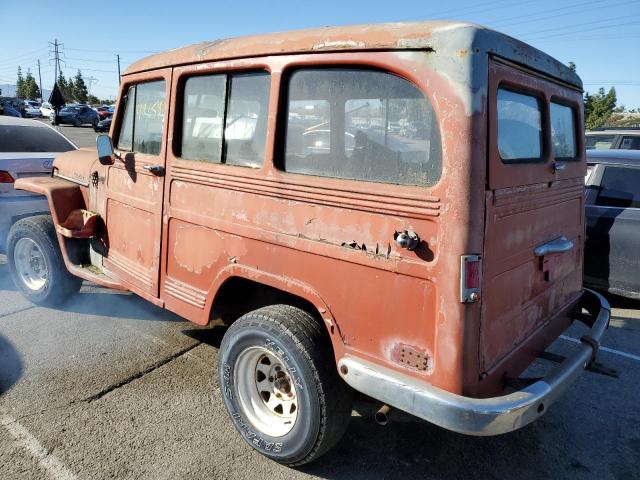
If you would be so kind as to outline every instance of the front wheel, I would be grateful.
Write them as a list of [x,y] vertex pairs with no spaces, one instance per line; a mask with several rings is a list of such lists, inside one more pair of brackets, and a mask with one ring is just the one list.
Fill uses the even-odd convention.
[[7,255],[11,275],[18,290],[29,300],[34,303],[44,305],[56,305],[61,304],[80,289],[82,280],[70,274],[66,268],[60,249],[51,217],[47,215],[40,215],[21,219],[14,224],[9,232],[7,246]]
[[326,452],[338,442],[346,430],[352,409],[352,391],[338,375],[327,331],[309,313],[290,305],[275,305],[258,309],[243,316],[232,325],[225,335],[220,348],[219,376],[225,406],[236,428],[247,443],[264,455],[282,464],[297,466],[311,462]]

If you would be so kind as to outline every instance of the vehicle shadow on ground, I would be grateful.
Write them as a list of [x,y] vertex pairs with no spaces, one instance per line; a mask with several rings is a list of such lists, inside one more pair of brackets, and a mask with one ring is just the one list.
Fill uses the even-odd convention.
[[0,291],[15,291],[16,289],[10,274],[9,267],[6,262],[6,257],[0,254]]
[[217,325],[213,327],[193,328],[186,330],[182,330],[183,334],[200,342],[219,349],[224,335],[227,330],[226,326]]
[[21,376],[23,371],[23,364],[19,354],[12,344],[7,339],[0,335],[0,396],[11,388],[13,384],[15,384]]
[[136,295],[126,292],[118,292],[108,288],[92,285],[88,288],[84,287],[80,292],[61,305],[54,308],[58,310],[82,314],[103,316],[135,320],[147,320],[169,322],[185,321],[183,319],[167,310],[158,307]]

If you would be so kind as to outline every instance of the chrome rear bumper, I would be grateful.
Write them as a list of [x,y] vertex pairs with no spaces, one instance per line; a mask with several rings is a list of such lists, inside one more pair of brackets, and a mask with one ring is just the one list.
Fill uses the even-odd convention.
[[338,363],[341,376],[354,389],[392,406],[449,430],[471,435],[482,436],[496,435],[513,431],[530,423],[542,415],[561,395],[595,357],[598,345],[609,323],[610,307],[606,299],[594,291],[585,290],[581,305],[589,311],[592,322],[588,325],[590,330],[571,357],[567,358],[543,378],[525,388],[503,396],[477,399],[451,393],[392,370],[352,356],[344,356]]

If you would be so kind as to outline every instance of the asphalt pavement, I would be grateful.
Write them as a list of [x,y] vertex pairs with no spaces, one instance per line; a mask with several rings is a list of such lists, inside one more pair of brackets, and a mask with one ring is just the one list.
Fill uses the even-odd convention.
[[[299,469],[290,469],[268,460],[246,446],[230,423],[222,403],[217,378],[218,347],[225,329],[196,326],[133,295],[86,284],[71,302],[57,309],[38,307],[27,302],[13,287],[4,256],[0,256],[0,479],[243,479],[247,478],[294,479],[312,478],[356,480],[378,478],[463,479],[471,478],[640,479],[640,303],[614,299],[613,318],[599,355],[600,361],[621,373],[618,379],[586,372],[541,419],[518,431],[498,437],[475,438],[450,432],[394,410],[386,427],[375,424],[372,417],[377,405],[358,400],[347,432],[341,443],[317,462]],[[551,347],[554,352],[569,355],[581,333],[574,327]],[[78,144],[88,145],[96,136],[90,128],[61,127],[62,131]]]

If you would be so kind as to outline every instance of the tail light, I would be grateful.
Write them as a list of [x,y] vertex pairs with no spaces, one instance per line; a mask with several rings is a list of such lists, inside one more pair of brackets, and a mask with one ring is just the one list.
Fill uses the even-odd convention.
[[460,294],[460,301],[463,303],[473,303],[480,300],[482,266],[482,260],[480,255],[463,255],[461,258]]
[[14,183],[14,179],[10,174],[9,172],[0,170],[0,183]]

